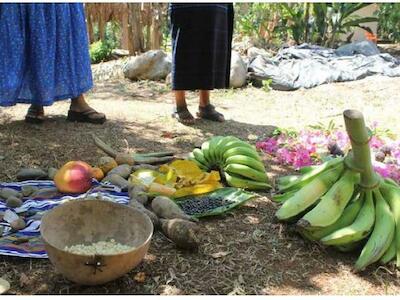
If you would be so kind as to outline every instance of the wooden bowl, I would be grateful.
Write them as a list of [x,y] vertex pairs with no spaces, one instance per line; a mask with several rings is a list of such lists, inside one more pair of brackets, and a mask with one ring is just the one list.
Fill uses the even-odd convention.
[[[84,200],[72,200],[53,209],[43,216],[40,231],[50,260],[57,270],[68,279],[81,285],[96,285],[105,283],[118,278],[130,271],[142,261],[149,248],[153,232],[153,224],[147,215],[131,207],[104,200]],[[131,250],[113,255],[80,255],[65,251],[65,247],[69,247],[78,244],[89,244],[113,239],[120,244],[131,246]]]

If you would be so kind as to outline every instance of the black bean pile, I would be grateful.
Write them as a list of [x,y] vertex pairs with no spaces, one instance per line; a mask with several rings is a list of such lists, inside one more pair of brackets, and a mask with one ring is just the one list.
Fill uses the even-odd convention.
[[231,201],[222,197],[212,197],[214,198],[206,197],[197,197],[195,198],[190,198],[179,203],[179,204],[184,212],[189,215],[202,214],[213,210],[217,208],[227,206],[235,202]]

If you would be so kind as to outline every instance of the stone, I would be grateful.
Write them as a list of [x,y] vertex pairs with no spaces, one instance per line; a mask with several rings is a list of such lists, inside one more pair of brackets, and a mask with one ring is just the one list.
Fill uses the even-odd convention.
[[14,196],[10,196],[6,201],[6,206],[10,208],[16,208],[22,206],[23,202],[22,200]]
[[17,220],[11,222],[10,225],[11,228],[17,231],[24,229],[26,227],[26,223],[22,218],[18,218]]
[[151,50],[139,56],[131,57],[128,61],[123,70],[125,77],[134,80],[164,80],[171,71],[171,65],[172,65],[170,57],[162,50]]
[[172,75],[173,74],[169,73],[166,78],[165,81],[166,84],[170,86],[172,85]]
[[6,280],[2,278],[0,278],[0,295],[3,294],[5,294],[10,288],[10,283]]
[[28,197],[32,195],[34,193],[39,190],[39,188],[35,186],[25,185],[27,186],[22,186],[21,190],[22,194],[24,197]]
[[48,173],[39,168],[22,168],[17,174],[17,179],[18,181],[35,180],[48,179]]
[[132,171],[132,167],[130,165],[126,164],[122,164],[114,168],[110,171],[109,170],[108,175],[116,174],[120,176],[125,179],[127,179],[130,175]]
[[232,51],[231,61],[230,78],[230,86],[234,88],[238,88],[242,87],[246,84],[247,76],[247,66],[246,66],[238,52],[234,51]]

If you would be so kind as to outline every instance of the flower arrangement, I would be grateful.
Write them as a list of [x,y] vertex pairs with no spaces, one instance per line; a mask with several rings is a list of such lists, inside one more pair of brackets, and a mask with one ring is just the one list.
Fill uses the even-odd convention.
[[[257,143],[257,148],[270,156],[280,164],[291,166],[297,170],[302,167],[320,163],[328,156],[343,156],[350,148],[350,141],[345,131],[340,129],[331,121],[327,127],[320,124],[312,126],[300,131],[278,128],[271,136],[264,140]],[[375,171],[384,177],[388,177],[400,183],[400,140],[396,140],[394,135],[388,130],[381,130],[375,121],[370,127],[371,138],[369,143],[371,148],[372,155],[372,159]]]

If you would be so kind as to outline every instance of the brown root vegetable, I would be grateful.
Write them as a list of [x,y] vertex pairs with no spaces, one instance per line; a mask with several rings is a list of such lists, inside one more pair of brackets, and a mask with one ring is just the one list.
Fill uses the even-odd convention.
[[16,208],[22,206],[23,202],[21,199],[14,196],[10,196],[6,201],[6,206],[12,208]]
[[58,171],[58,169],[51,167],[48,170],[48,177],[50,180],[54,180],[54,178],[56,174]]
[[103,182],[108,182],[118,187],[123,191],[128,191],[129,182],[127,180],[116,174],[109,174],[111,175],[107,175],[102,181]]
[[116,174],[120,176],[125,179],[127,179],[130,175],[132,171],[132,169],[130,165],[126,164],[122,164],[114,168],[110,171],[109,171],[108,175]]
[[134,199],[130,199],[129,205],[134,208],[140,211],[148,216],[152,222],[154,226],[154,228],[158,228],[160,224],[159,218],[158,218],[156,214],[146,208],[145,206],[138,202]]
[[16,190],[9,188],[4,188],[0,189],[0,198],[4,200],[6,200],[11,196],[17,197],[18,198],[22,198],[22,194]]
[[132,166],[135,164],[135,160],[134,160],[133,156],[127,153],[118,153],[115,158],[115,162],[116,161],[118,165],[122,165],[126,164]]
[[173,219],[177,218],[187,220],[192,220],[192,218],[183,212],[181,209],[174,201],[167,197],[161,196],[156,196],[152,201],[151,205],[152,209],[157,216],[161,218],[168,219]]
[[148,192],[151,193],[159,195],[170,196],[171,196],[175,194],[176,193],[176,189],[175,188],[164,185],[157,183],[153,182],[149,185]]
[[26,222],[21,218],[19,218],[15,220],[10,223],[10,227],[15,230],[21,230],[25,228],[26,226]]
[[17,180],[20,181],[33,180],[37,180],[48,179],[48,173],[39,168],[22,168],[17,174]]
[[162,232],[172,241],[180,248],[191,250],[197,249],[200,241],[199,236],[199,227],[194,223],[186,220],[178,219],[170,219],[168,220],[164,219],[160,220],[161,224]]
[[39,188],[35,186],[31,186],[27,185],[26,186],[22,186],[21,191],[21,192],[24,197],[28,197],[32,195],[34,193],[39,190]]

